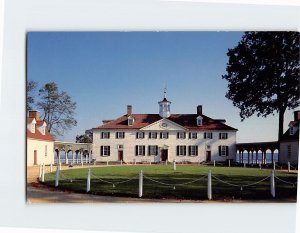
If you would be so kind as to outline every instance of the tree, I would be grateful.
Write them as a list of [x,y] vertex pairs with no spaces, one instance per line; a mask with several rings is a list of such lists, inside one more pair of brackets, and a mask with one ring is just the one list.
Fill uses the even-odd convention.
[[92,130],[87,130],[86,129],[85,134],[79,135],[76,136],[76,143],[92,143],[93,141],[93,135]]
[[44,115],[42,120],[46,121],[48,131],[56,135],[62,136],[66,130],[68,130],[77,125],[77,121],[74,118],[75,111],[76,107],[76,102],[73,102],[70,96],[64,91],[60,92],[59,91],[56,83],[52,82],[44,85],[39,91],[40,100],[37,104],[38,107],[43,110]]
[[33,109],[33,105],[35,101],[34,98],[35,91],[37,86],[37,82],[30,80],[32,81],[27,81],[26,90],[27,94],[26,99],[26,107],[27,111],[31,110]]
[[227,65],[227,74],[221,77],[228,81],[228,91],[225,96],[234,102],[232,104],[240,109],[240,116],[242,121],[256,113],[259,116],[265,117],[276,112],[279,114],[279,120],[278,141],[283,134],[284,116],[285,111],[296,108],[299,104],[299,77],[300,71],[299,56],[299,32],[246,32],[236,47],[228,50],[229,61]]

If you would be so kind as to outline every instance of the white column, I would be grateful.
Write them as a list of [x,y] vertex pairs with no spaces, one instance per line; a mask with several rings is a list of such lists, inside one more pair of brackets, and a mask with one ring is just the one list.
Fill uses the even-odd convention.
[[261,170],[262,166],[260,165],[262,165],[260,161],[259,163],[259,167]]
[[211,200],[212,198],[212,189],[211,174],[211,170],[209,170],[208,173],[208,178],[207,191],[208,199]]
[[68,164],[68,153],[69,152],[65,151],[65,163]]
[[290,174],[290,162],[288,160],[288,171]]
[[88,154],[86,154],[85,162],[87,165],[88,161]]
[[58,187],[59,183],[59,170],[60,172],[59,167],[57,167],[56,173],[55,186],[56,187]]
[[74,163],[74,152],[72,150],[72,166]]
[[143,193],[143,171],[141,170],[139,174],[139,197],[142,197]]
[[213,166],[215,167],[216,163],[215,164],[215,159],[213,162]]
[[80,152],[80,161],[82,165],[83,163],[83,161],[82,152]]
[[60,149],[58,152],[58,164],[60,164],[61,163],[60,158]]
[[274,160],[273,163],[273,170],[276,170],[276,164]]
[[230,160],[228,160],[229,164],[228,162],[229,167],[231,167],[231,163]]
[[75,151],[76,158],[75,161],[76,159],[76,164],[78,164],[78,151]]
[[44,182],[45,170],[45,165],[43,162],[42,169],[42,174],[41,181]]
[[42,164],[40,164],[39,169],[39,179],[41,179],[42,173]]
[[87,183],[86,192],[89,192],[90,190],[90,184],[91,174],[91,170],[89,167],[87,175]]
[[270,182],[270,189],[272,197],[275,198],[275,179],[274,170],[271,171]]

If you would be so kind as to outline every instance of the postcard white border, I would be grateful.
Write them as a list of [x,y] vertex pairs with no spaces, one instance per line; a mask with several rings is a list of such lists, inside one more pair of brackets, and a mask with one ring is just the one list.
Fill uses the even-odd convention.
[[299,30],[299,7],[293,6],[270,6],[237,4],[207,3],[137,0],[128,1],[70,0],[49,0],[45,1],[31,0],[10,0],[5,2],[4,14],[3,55],[2,75],[0,88],[0,127],[1,159],[4,165],[0,168],[0,226],[7,227],[26,227],[80,230],[91,230],[135,232],[220,232],[229,233],[242,232],[246,233],[255,232],[295,232],[296,217],[296,204],[290,204],[143,204],[69,204],[33,205],[29,206],[25,204],[25,129],[24,125],[25,109],[25,58],[26,32],[31,31],[182,31],[198,30],[203,31],[276,30]]

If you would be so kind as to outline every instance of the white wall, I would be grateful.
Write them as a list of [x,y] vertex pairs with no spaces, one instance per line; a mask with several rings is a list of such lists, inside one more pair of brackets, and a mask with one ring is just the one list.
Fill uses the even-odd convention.
[[[291,141],[289,142],[282,142],[281,141],[280,146],[279,163],[286,164],[290,161],[290,163],[294,165],[298,165],[299,149],[299,143],[296,141]],[[289,159],[288,156],[288,145],[291,145],[291,156]]]
[[[171,161],[175,160],[179,162],[183,160],[188,160],[191,162],[195,162],[204,161],[206,158],[206,145],[211,145],[211,160],[221,161],[225,161],[228,159],[235,159],[236,155],[236,131],[205,131],[208,132],[213,132],[213,139],[204,139],[204,131],[197,131],[197,139],[188,139],[188,132],[186,132],[186,139],[177,139],[177,131],[169,131],[169,139],[159,139],[159,132],[165,131],[163,130],[158,131],[158,139],[149,139],[147,130],[141,132],[145,132],[145,139],[136,139],[136,133],[139,130],[107,130],[93,129],[93,154],[97,161],[118,161],[118,152],[117,145],[122,144],[124,148],[123,151],[123,158],[125,162],[131,162],[135,160],[139,162],[147,160],[153,162],[157,161],[158,158],[153,155],[148,157],[148,145],[156,145],[160,147],[168,146],[168,160]],[[198,145],[198,156],[176,156],[176,145]],[[218,146],[221,145],[229,146],[229,156],[225,157],[219,156]],[[135,145],[145,145],[146,152],[144,156],[135,156]],[[100,146],[110,146],[110,156],[100,156]],[[228,132],[228,139],[222,140],[219,139],[219,132]],[[101,132],[105,132],[103,131],[110,132],[110,139],[101,139]],[[116,139],[116,132],[125,132],[125,139]],[[187,155],[188,153],[188,147],[187,149]]]
[[[54,142],[27,138],[27,166],[33,166],[34,164],[34,150],[38,151],[37,152],[37,165],[45,163],[43,164],[47,165],[50,164],[54,162]],[[47,146],[47,156],[45,156],[45,146]]]

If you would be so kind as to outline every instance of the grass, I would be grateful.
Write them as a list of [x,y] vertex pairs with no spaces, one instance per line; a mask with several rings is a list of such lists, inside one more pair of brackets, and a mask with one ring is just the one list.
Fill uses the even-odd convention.
[[[259,181],[266,177],[270,176],[271,170],[267,169],[232,167],[212,167],[193,165],[178,165],[175,172],[172,165],[144,165],[120,166],[98,167],[91,168],[92,177],[91,178],[91,193],[99,195],[119,196],[128,197],[137,197],[139,184],[138,177],[139,172],[143,170],[144,175],[143,198],[165,198],[184,199],[207,200],[207,173],[210,168],[212,172],[212,175],[224,181],[237,185],[238,186],[231,186],[221,182],[212,177],[212,192],[214,200],[234,199],[253,200],[272,200],[270,193],[270,178],[255,185],[241,188],[242,186]],[[71,190],[77,192],[85,193],[86,189],[86,180],[88,168],[62,170],[58,188],[65,190]],[[297,192],[297,186],[285,183],[275,179],[276,195],[275,201],[280,200],[288,199],[296,202]],[[293,183],[297,182],[297,174],[289,173],[285,171],[276,171],[274,175],[285,181]],[[50,173],[45,175],[45,185],[54,186],[55,178],[55,173]],[[164,183],[170,184],[168,186],[149,180],[148,178]],[[183,186],[179,184],[195,180],[194,182]],[[103,180],[112,183],[106,183],[101,180]]]

